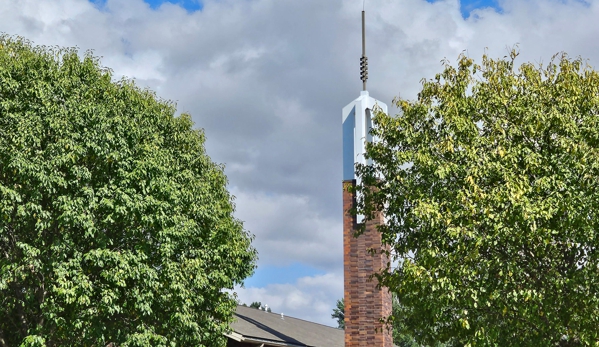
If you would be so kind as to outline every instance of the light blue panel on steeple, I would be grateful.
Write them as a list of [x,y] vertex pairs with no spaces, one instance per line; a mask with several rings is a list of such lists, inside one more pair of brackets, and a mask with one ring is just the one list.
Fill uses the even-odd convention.
[[343,180],[350,180],[354,179],[354,172],[355,168],[354,157],[354,148],[355,126],[355,107],[353,107],[349,114],[343,121],[342,127],[343,131]]

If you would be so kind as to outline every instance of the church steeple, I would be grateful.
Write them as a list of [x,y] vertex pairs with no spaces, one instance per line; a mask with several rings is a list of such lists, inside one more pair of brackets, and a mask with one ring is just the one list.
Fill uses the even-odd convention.
[[361,76],[363,87],[360,96],[342,109],[343,151],[343,217],[344,275],[345,325],[345,347],[393,347],[391,332],[380,323],[380,319],[390,315],[392,306],[391,295],[388,290],[376,288],[376,281],[369,280],[370,276],[386,266],[389,259],[380,251],[370,255],[369,249],[382,250],[381,234],[377,229],[378,224],[384,223],[383,215],[379,212],[376,217],[366,223],[365,231],[359,238],[354,237],[358,224],[363,222],[363,216],[353,216],[349,211],[355,206],[356,200],[354,189],[360,183],[355,171],[355,165],[359,163],[369,165],[373,161],[365,159],[366,143],[374,141],[370,133],[372,126],[372,110],[378,106],[383,112],[387,112],[387,105],[371,97],[366,89],[366,82],[368,78],[368,64],[365,49],[365,12],[362,10],[362,37]]
[[343,108],[342,112],[343,136],[343,180],[356,179],[354,167],[356,163],[361,163],[366,164],[365,155],[365,144],[372,141],[369,131],[372,126],[372,111],[376,104],[383,112],[387,112],[387,105],[384,103],[371,97],[366,89],[366,84],[368,77],[368,62],[366,54],[365,25],[365,12],[363,9],[362,14],[362,55],[360,59],[360,75],[363,85],[363,89],[359,97]]

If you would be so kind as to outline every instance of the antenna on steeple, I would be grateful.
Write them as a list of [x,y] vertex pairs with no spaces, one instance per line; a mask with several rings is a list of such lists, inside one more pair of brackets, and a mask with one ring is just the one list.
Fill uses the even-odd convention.
[[361,79],[363,83],[363,91],[366,91],[366,84],[368,77],[368,58],[366,57],[365,34],[365,11],[363,6],[362,17],[362,56],[360,59],[360,63]]

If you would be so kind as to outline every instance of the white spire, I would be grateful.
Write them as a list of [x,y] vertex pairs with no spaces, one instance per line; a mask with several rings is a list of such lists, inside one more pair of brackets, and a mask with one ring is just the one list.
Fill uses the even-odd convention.
[[[355,172],[355,167],[356,163],[367,164],[372,164],[371,160],[367,161],[365,157],[366,148],[366,143],[374,141],[369,133],[372,126],[372,118],[375,105],[379,107],[383,112],[387,113],[387,105],[384,103],[371,97],[366,89],[367,71],[367,61],[365,49],[365,12],[362,10],[362,45],[361,70],[361,79],[363,83],[363,90],[360,94],[360,96],[342,109],[343,149],[343,180],[352,180],[356,179],[358,184],[360,183],[357,178]],[[361,216],[358,216],[358,223],[362,220]]]
[[373,164],[366,160],[364,155],[366,151],[366,142],[372,142],[373,140],[369,132],[372,127],[372,117],[375,106],[379,107],[383,112],[387,113],[387,105],[384,103],[369,96],[368,91],[362,91],[359,97],[350,103],[342,109],[343,147],[343,180],[349,180],[356,179],[355,168],[355,163],[368,164]]

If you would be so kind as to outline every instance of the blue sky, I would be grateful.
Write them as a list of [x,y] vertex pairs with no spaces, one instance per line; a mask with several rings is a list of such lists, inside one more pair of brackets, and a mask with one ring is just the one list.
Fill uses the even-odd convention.
[[202,4],[200,0],[167,0],[169,1],[161,0],[143,0],[147,3],[153,8],[157,8],[162,4],[165,2],[168,2],[179,5],[191,12],[199,10],[203,9],[202,8]]
[[[499,5],[499,0],[460,0],[460,7],[463,18],[467,18],[470,16],[470,12],[475,9],[488,8],[492,8],[500,12],[501,8]],[[147,3],[154,9],[159,8],[163,3],[167,2],[180,5],[182,7],[191,12],[197,11],[202,9],[202,0],[143,0]],[[426,0],[427,2],[432,3],[443,0]],[[106,0],[99,0],[99,2],[104,2]],[[93,2],[98,2],[93,0],[89,0]]]
[[[149,4],[152,9],[156,9],[160,7],[163,3],[169,3],[178,5],[186,9],[187,11],[192,12],[196,11],[201,10],[203,6],[201,0],[142,0],[146,3]],[[103,4],[108,0],[87,0],[96,4]]]
[[[501,13],[501,8],[498,0],[460,0],[460,8],[462,15],[462,17],[467,18],[470,16],[470,12],[476,9],[488,8],[492,8]],[[427,0],[427,2],[432,3],[443,0]]]

